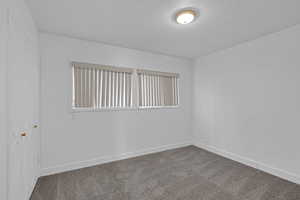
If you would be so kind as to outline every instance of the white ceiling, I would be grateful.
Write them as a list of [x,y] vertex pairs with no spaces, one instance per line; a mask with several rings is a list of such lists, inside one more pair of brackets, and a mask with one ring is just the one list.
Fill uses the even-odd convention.
[[[277,31],[296,24],[300,22],[300,0],[27,0],[38,26],[41,31],[54,33],[131,48],[142,50],[183,57],[193,58],[205,55],[211,52],[229,47],[246,40],[250,40],[269,33]],[[195,7],[200,9],[200,16],[195,23],[187,25],[179,25],[175,23],[173,18],[174,12],[183,7]]]

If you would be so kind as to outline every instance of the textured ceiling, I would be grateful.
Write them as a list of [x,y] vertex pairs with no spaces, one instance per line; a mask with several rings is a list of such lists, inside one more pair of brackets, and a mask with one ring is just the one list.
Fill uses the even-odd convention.
[[[208,54],[211,52],[229,47],[244,41],[254,39],[258,37],[296,24],[300,22],[300,0],[294,0],[180,0],[26,0],[41,31],[59,34],[126,47],[136,49],[183,57],[193,58]],[[200,16],[195,23],[187,25],[179,25],[174,22],[173,16],[176,11],[184,7],[197,7],[200,11]]]

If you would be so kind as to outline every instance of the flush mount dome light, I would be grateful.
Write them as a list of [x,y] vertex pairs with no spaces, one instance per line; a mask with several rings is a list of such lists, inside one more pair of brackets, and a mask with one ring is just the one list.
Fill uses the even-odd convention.
[[176,13],[176,22],[179,24],[188,24],[192,22],[196,19],[197,15],[197,14],[196,10],[192,9],[184,9],[180,10],[180,11]]

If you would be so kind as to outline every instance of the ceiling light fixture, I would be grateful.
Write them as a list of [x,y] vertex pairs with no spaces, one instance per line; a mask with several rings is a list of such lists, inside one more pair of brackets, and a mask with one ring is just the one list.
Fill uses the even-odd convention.
[[176,22],[179,24],[188,24],[192,22],[196,19],[197,15],[197,11],[196,13],[195,9],[189,9],[185,8],[187,9],[183,9],[178,12],[177,11],[176,18]]

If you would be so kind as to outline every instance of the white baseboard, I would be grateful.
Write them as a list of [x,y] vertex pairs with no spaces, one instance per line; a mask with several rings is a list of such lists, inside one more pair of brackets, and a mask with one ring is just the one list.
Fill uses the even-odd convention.
[[68,163],[52,167],[42,169],[41,172],[41,176],[45,176],[64,172],[73,170],[97,165],[111,162],[126,159],[144,155],[163,151],[173,149],[187,146],[192,145],[192,142],[188,141],[183,143],[167,145],[151,148],[141,150],[134,152],[129,152],[117,155],[110,156],[106,156],[78,162]]
[[198,147],[214,153],[233,160],[246,165],[260,170],[273,175],[281,178],[295,183],[300,184],[300,176],[296,174],[291,173],[284,170],[273,167],[268,165],[239,155],[219,149],[213,146],[207,145],[203,143],[199,142],[193,144]]
[[258,169],[273,175],[290,181],[295,183],[300,184],[300,176],[268,165],[233,153],[199,142],[194,143],[190,142],[183,142],[185,143],[174,144],[151,148],[145,149],[135,152],[130,152],[118,155],[108,156],[101,157],[88,160],[70,163],[42,169],[41,172],[41,176],[45,176],[64,172],[73,170],[97,165],[111,162],[126,159],[144,155],[163,151],[183,147],[188,146],[193,144],[195,146],[217,154],[241,163],[254,168]]

